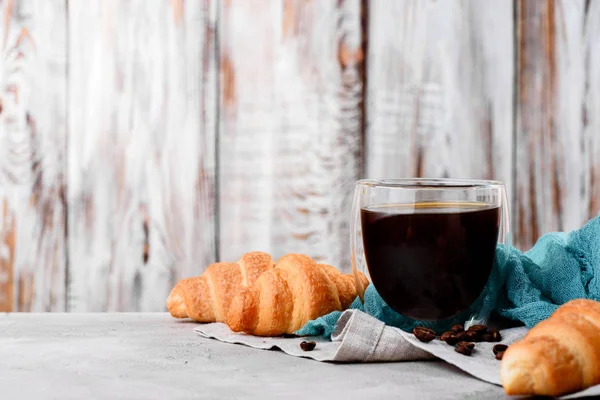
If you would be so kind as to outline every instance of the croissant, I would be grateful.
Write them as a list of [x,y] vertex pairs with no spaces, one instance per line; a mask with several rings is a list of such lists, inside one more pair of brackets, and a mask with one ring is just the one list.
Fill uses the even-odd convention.
[[[286,333],[290,334],[299,329],[310,320],[317,318],[333,311],[346,309],[357,296],[354,277],[342,274],[332,266],[317,263],[309,257],[299,254],[287,254],[277,262],[275,268],[263,273],[253,285],[240,291],[232,302],[227,319],[227,323],[233,332],[244,332],[259,336],[278,336]],[[361,274],[360,280],[366,286],[368,282],[365,276]]]
[[273,268],[274,264],[270,255],[262,252],[251,252],[243,255],[237,263],[220,262],[210,265],[201,276],[180,280],[167,298],[167,308],[174,318],[189,318],[198,322],[225,322],[231,302],[235,294],[245,287],[251,286],[263,272]]
[[539,395],[556,396],[584,389],[600,383],[600,302],[590,300],[578,299],[566,303],[557,309],[550,318],[533,327],[522,340],[512,345],[506,350],[501,363],[501,380],[507,395]]

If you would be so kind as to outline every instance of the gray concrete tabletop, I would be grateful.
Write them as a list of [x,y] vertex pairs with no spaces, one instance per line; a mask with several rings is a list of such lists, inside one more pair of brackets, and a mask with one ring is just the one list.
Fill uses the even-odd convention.
[[173,320],[167,313],[13,314],[0,314],[0,399],[249,399],[253,398],[344,399],[394,398],[437,399],[494,399],[505,398],[501,388],[478,380],[441,361],[367,364],[334,364],[293,357],[278,351],[266,351],[201,338],[193,331],[194,323]]

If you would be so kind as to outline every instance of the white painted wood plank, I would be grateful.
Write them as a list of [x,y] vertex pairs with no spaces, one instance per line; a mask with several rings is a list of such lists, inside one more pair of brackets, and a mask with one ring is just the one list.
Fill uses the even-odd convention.
[[66,3],[62,0],[8,0],[0,3],[0,142],[0,240],[0,310],[31,311],[65,311],[65,278],[66,270],[64,185],[66,121]]
[[266,0],[221,2],[219,27],[221,86],[219,153],[219,221],[220,225],[219,252],[221,260],[235,260],[248,251],[261,251],[271,252],[271,218],[273,195],[273,139],[277,132],[277,112],[275,94],[275,69],[278,41],[281,36],[281,2]]
[[[584,219],[593,217],[600,213],[600,40],[600,2],[586,2],[588,8],[585,14],[585,32],[584,37],[585,57],[584,61],[585,71],[585,105],[583,119],[583,161],[584,165],[583,169],[584,183],[583,194],[584,204],[587,204],[587,216],[584,212],[580,217],[579,224]],[[575,224],[579,221],[572,220],[567,224]]]
[[598,172],[600,168],[599,106],[600,60],[597,55],[600,45],[597,40],[600,27],[600,5],[595,2],[575,1],[547,2],[531,2],[521,1],[518,8],[519,26],[519,94],[517,108],[516,164],[517,180],[516,226],[519,247],[530,248],[543,233],[559,230],[569,231],[582,225],[600,211],[600,187],[598,183]]
[[222,9],[221,30],[222,110],[221,114],[220,163],[221,225],[220,248],[223,260],[235,260],[246,251],[257,250],[269,251],[275,258],[289,252],[300,252],[349,271],[349,219],[353,184],[361,172],[363,77],[363,60],[360,1],[349,0],[340,2],[268,1],[247,1],[227,2]]
[[177,280],[183,277],[200,274],[215,257],[214,223],[215,123],[215,88],[214,35],[216,12],[215,2],[181,1],[98,1],[77,0],[69,2],[70,57],[69,62],[69,251],[71,267],[69,309],[73,311],[140,311],[163,310],[167,295]]
[[424,176],[439,177],[500,179],[506,183],[509,191],[512,183],[513,65],[513,3],[509,0],[496,1],[491,4],[482,1],[422,0],[370,1],[370,22],[368,54],[367,165],[366,176],[376,178],[390,178]]

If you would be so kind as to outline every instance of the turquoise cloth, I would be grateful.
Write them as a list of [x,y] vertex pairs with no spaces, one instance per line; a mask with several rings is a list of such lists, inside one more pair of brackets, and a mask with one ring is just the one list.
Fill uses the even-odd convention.
[[[369,285],[365,293],[364,304],[357,298],[350,308],[366,311],[373,316],[389,325],[408,331],[418,325],[427,326],[439,332],[446,330],[454,323],[465,321],[475,310],[494,311],[506,318],[521,322],[530,328],[545,319],[561,305],[570,300],[578,298],[586,298],[600,301],[600,220],[598,216],[579,229],[568,234],[557,232],[544,235],[530,251],[523,253],[511,246],[499,245],[496,252],[496,261],[487,285],[479,299],[465,312],[451,319],[435,323],[416,321],[402,316],[390,308],[381,298],[373,286]],[[334,312],[308,323],[296,333],[300,335],[319,335],[329,338],[341,313]]]

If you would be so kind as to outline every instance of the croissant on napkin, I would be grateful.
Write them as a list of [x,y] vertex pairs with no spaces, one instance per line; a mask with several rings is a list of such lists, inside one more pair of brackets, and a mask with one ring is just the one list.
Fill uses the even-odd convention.
[[[307,322],[336,310],[340,311],[348,308],[357,295],[354,275],[344,275],[332,266],[317,263],[309,257],[301,254],[289,254],[281,258],[275,265],[268,254],[259,252],[246,253],[237,263],[218,263],[210,265],[200,277],[184,279],[177,284],[167,299],[167,307],[172,316],[178,318],[188,318],[200,322],[226,322],[234,332],[244,332],[259,336],[277,336],[287,333],[292,333],[299,329]],[[359,285],[367,286],[368,280],[361,272]]]
[[582,299],[578,299],[566,303],[558,308],[548,319],[541,322],[529,331],[522,340],[511,345],[504,354],[501,365],[501,381],[507,395],[539,395],[556,396],[581,390],[600,383],[600,302]]
[[261,252],[251,252],[243,255],[239,261],[235,263],[220,262],[210,265],[201,276],[180,280],[167,298],[167,309],[174,318],[189,318],[198,322],[225,322],[231,301],[234,295],[239,292],[241,288],[251,286],[263,272],[274,267],[274,262],[269,254]]
[[[299,254],[288,254],[279,260],[274,269],[264,272],[253,285],[240,291],[232,302],[226,322],[233,332],[244,332],[259,336],[276,336],[297,331],[309,321],[334,311],[348,308],[357,295],[354,276],[342,274],[332,266],[317,263],[309,257]],[[368,283],[366,277],[361,274],[360,279],[365,287]]]

